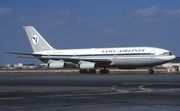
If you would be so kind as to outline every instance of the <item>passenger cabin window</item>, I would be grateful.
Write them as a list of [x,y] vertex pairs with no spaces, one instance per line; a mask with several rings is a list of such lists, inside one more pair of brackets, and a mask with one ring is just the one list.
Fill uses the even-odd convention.
[[162,54],[167,55],[174,55],[170,52],[165,52]]

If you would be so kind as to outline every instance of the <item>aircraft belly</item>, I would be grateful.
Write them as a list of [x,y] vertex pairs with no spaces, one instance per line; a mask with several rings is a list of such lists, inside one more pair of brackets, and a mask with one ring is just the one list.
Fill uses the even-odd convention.
[[[78,61],[85,61],[92,62],[96,63],[98,67],[120,67],[118,68],[123,67],[128,68],[145,67],[149,67],[165,63],[166,61],[159,56],[156,57],[152,56],[146,57],[148,56],[122,56],[124,57],[120,56],[102,56],[104,57],[100,56],[77,56],[79,57],[74,57],[66,61],[67,63],[67,61],[77,64],[80,62]],[[44,62],[50,59],[39,59]]]
[[116,65],[116,66],[121,67],[145,67],[157,65],[164,63],[165,61],[161,59],[149,57],[143,57],[145,58],[141,57],[133,57],[135,58],[131,57],[127,58],[128,57],[118,57],[114,59],[114,61]]

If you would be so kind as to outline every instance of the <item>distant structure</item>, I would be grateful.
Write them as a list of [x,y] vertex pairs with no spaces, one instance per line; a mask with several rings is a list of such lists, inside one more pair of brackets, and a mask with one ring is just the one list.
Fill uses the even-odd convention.
[[176,57],[172,62],[173,63],[180,63],[180,57]]
[[0,65],[0,69],[35,69],[39,67],[39,66],[36,65],[31,63],[25,63],[27,64],[20,63],[16,63],[18,64],[10,64]]
[[[43,64],[45,63],[37,65],[33,63],[18,63],[16,64],[0,64],[0,68],[1,70],[6,69],[47,69],[47,64]],[[180,57],[175,57],[177,58],[172,61],[173,62],[167,63],[156,67],[163,68],[164,68],[168,71],[166,72],[172,73],[180,71]],[[75,68],[76,66],[72,64],[72,65],[67,66],[70,68]]]
[[161,65],[167,69],[167,72],[172,73],[179,71],[180,71],[180,57],[176,57],[171,63],[168,63]]

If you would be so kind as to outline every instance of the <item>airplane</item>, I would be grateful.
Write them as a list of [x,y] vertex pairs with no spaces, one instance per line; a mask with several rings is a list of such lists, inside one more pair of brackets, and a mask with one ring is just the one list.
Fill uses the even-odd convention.
[[53,48],[38,32],[33,26],[22,26],[25,30],[33,50],[33,53],[27,53],[11,52],[7,52],[5,53],[12,54],[16,54],[25,55],[23,56],[18,56],[18,58],[34,58],[38,59],[43,62],[46,63],[48,68],[64,68],[69,64],[74,64],[78,69],[79,67],[79,73],[96,73],[96,68],[101,68],[99,72],[102,74],[108,74],[109,72],[110,71],[106,68],[115,67],[121,69],[134,69],[140,67],[151,67],[148,69],[148,73],[154,73],[154,71],[153,67],[157,65],[160,65],[171,61],[176,58],[171,52],[165,49],[153,47],[126,47],[104,48],[97,48],[75,49],[61,49],[61,50]]

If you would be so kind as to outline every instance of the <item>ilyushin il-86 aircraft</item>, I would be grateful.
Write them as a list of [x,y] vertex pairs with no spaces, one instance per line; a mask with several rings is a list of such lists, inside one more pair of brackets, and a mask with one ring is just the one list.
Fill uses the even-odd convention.
[[32,53],[7,52],[7,53],[12,54],[16,54],[25,55],[23,56],[17,56],[20,58],[36,58],[45,63],[47,63],[47,67],[50,68],[65,68],[69,63],[74,64],[78,69],[79,67],[79,73],[96,73],[96,68],[100,68],[100,73],[109,73],[109,70],[106,68],[112,67],[116,67],[120,69],[134,69],[140,67],[149,67],[148,73],[154,73],[154,69],[153,68],[154,66],[163,64],[171,61],[176,58],[175,57],[171,52],[165,49],[158,48],[152,47],[127,47],[105,48],[98,48],[76,49],[61,49],[61,50],[53,48],[38,32],[33,26],[23,26],[25,30],[31,45],[34,52]]

